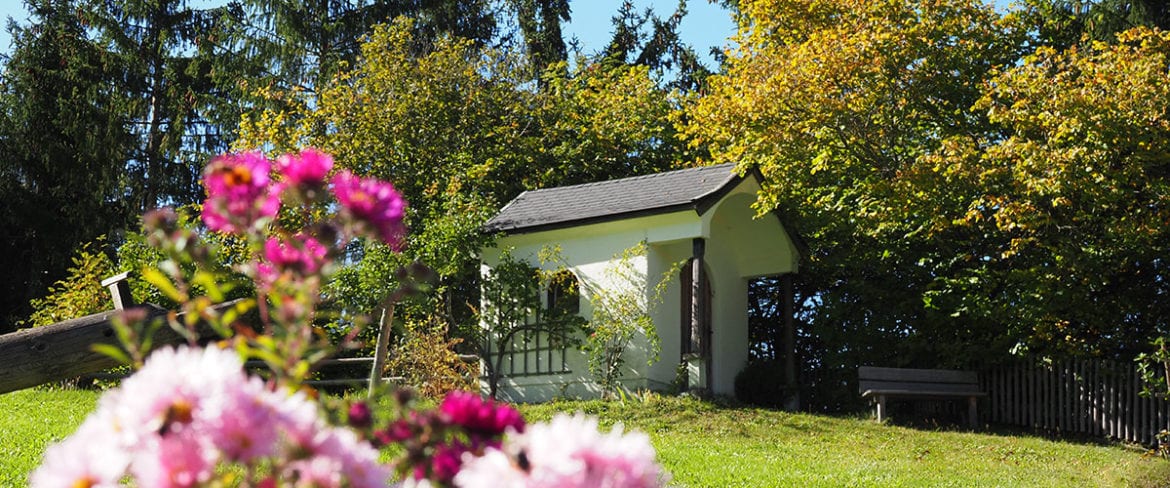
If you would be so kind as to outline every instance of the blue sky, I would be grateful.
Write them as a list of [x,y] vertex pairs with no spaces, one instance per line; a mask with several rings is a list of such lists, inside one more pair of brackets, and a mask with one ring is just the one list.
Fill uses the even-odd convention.
[[[728,11],[705,0],[688,0],[688,12],[680,27],[680,34],[703,58],[709,67],[715,68],[714,61],[708,53],[711,47],[726,47],[728,38],[734,33],[735,27]],[[566,40],[576,38],[587,55],[601,50],[609,40],[613,30],[611,20],[622,4],[622,0],[573,0],[571,4],[572,20],[565,30]],[[22,0],[0,0],[0,18],[5,19],[3,25],[7,26],[7,18],[11,17],[24,24],[28,17]],[[650,7],[663,18],[674,11],[678,0],[635,0],[634,4],[639,10]],[[0,52],[9,53],[11,40],[5,28],[0,34]],[[193,4],[208,3],[208,0],[196,0]]]

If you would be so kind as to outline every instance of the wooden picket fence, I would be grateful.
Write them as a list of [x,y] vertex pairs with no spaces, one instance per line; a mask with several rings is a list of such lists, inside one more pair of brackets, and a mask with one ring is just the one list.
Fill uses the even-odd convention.
[[1029,361],[984,371],[981,380],[989,396],[985,419],[993,423],[1012,425],[1059,433],[1081,434],[1149,445],[1155,445],[1158,432],[1170,429],[1170,402],[1140,395],[1143,386],[1134,363],[1105,360],[1067,360],[1048,364]]

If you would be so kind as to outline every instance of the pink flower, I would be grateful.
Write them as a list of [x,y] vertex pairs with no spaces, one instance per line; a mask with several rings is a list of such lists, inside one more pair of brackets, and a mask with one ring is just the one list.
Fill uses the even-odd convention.
[[207,424],[209,442],[229,460],[247,463],[258,458],[270,456],[275,453],[282,425],[279,415],[279,405],[286,400],[285,396],[267,390],[263,380],[251,376],[239,387],[230,389],[225,401],[225,407],[220,418]]
[[[85,428],[66,440],[59,449],[85,451],[76,458],[101,460],[103,468],[115,473],[99,472],[118,480],[129,470],[138,480],[141,486],[191,486],[209,480],[220,454],[211,439],[211,432],[226,418],[231,418],[239,408],[230,401],[233,391],[245,383],[241,363],[234,352],[211,348],[205,350],[184,348],[161,349],[149,357],[141,370],[101,398],[98,409],[85,423],[98,425],[101,435],[93,435]],[[46,457],[45,470],[53,465],[53,457]],[[82,481],[101,484],[108,477]]]
[[268,266],[261,266],[260,271],[261,277],[269,281],[285,270],[291,271],[299,275],[310,275],[316,273],[324,266],[328,250],[317,239],[302,234],[298,234],[288,241],[275,237],[270,238],[265,242],[264,253]]
[[505,404],[497,404],[491,400],[484,401],[478,394],[458,390],[448,393],[438,410],[444,421],[464,428],[474,441],[500,436],[509,428],[523,433],[525,425],[521,414],[513,408]]
[[526,433],[518,436],[510,436],[502,449],[489,448],[481,457],[464,456],[463,468],[454,478],[455,486],[466,487],[491,486],[540,487],[583,487],[642,488],[663,486],[665,477],[655,459],[655,452],[646,435],[641,433],[623,434],[620,426],[605,434],[598,431],[597,420],[579,414],[575,416],[557,415],[550,423],[533,425]]
[[203,222],[210,230],[228,233],[241,232],[253,226],[259,219],[274,217],[279,209],[279,192],[270,191],[270,163],[260,152],[249,152],[223,155],[213,158],[205,169],[203,182],[208,195],[205,201],[202,217]]
[[371,178],[360,178],[347,171],[341,171],[332,180],[335,195],[346,216],[372,228],[372,234],[395,249],[399,249],[406,230],[404,222],[406,202],[390,183]]
[[352,404],[349,408],[347,414],[347,423],[354,428],[363,429],[370,426],[372,422],[372,414],[370,408],[367,403],[359,401]]
[[386,428],[374,432],[374,438],[383,445],[403,441],[414,436],[415,432],[410,423],[405,420],[399,420],[389,424]]
[[320,417],[316,403],[310,399],[302,392],[297,392],[291,395],[284,395],[279,398],[279,402],[275,405],[276,413],[270,421],[279,425],[286,442],[293,451],[308,452],[319,432],[326,426]]
[[102,412],[98,412],[87,419],[72,436],[57,444],[52,445],[46,450],[43,464],[30,475],[30,486],[34,488],[71,488],[81,486],[96,488],[117,487],[129,463],[129,455],[115,444],[115,422]]
[[382,488],[387,486],[391,473],[390,469],[378,462],[379,452],[362,441],[351,430],[335,428],[322,428],[308,445],[304,446],[308,455],[305,459],[290,463],[288,477],[297,479],[297,486],[309,486],[321,488],[335,488],[343,486],[355,488]]
[[99,407],[110,411],[121,429],[122,446],[130,447],[138,445],[149,438],[163,436],[189,429],[198,429],[217,421],[229,405],[225,397],[231,389],[238,388],[246,381],[242,364],[235,352],[212,347],[204,349],[181,347],[176,349],[166,348],[155,351],[146,361],[142,369],[122,382],[121,387],[102,397]]
[[286,154],[278,157],[276,164],[278,170],[290,185],[303,188],[314,188],[322,186],[325,182],[325,177],[332,168],[333,160],[331,156],[314,148],[306,148],[296,155]]
[[140,371],[101,398],[98,408],[77,433],[47,451],[44,464],[31,478],[34,487],[115,486],[129,473],[137,486],[180,487],[203,485],[212,479],[223,462],[236,462],[251,466],[272,466],[278,455],[296,455],[296,460],[286,465],[302,477],[299,486],[385,487],[391,471],[378,463],[378,452],[349,430],[328,427],[319,415],[316,404],[300,393],[290,395],[282,390],[271,391],[260,378],[246,376],[236,352],[214,348],[198,349],[184,347],[155,351]]
[[486,450],[483,455],[477,457],[468,452],[462,468],[453,481],[453,486],[463,488],[490,486],[500,488],[525,488],[538,485],[531,483],[529,470],[522,469],[515,458],[498,449],[493,449]]
[[282,479],[297,480],[297,484],[291,486],[321,488],[341,488],[343,480],[340,461],[326,456],[313,455],[293,462],[288,465]]
[[460,470],[461,466],[461,456],[470,449],[460,442],[456,441],[446,445],[439,446],[436,450],[431,461],[431,471],[435,480],[447,486]]
[[189,431],[146,441],[143,445],[136,447],[130,471],[134,476],[140,486],[146,486],[162,488],[188,488],[209,481],[213,473],[217,458],[216,453],[206,447],[196,433]]

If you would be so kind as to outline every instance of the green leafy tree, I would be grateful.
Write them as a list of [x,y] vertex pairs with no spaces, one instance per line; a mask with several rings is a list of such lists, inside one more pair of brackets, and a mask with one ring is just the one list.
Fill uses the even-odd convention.
[[524,93],[513,89],[521,82],[513,70],[515,60],[477,48],[472,41],[450,38],[441,41],[434,51],[417,57],[412,49],[411,22],[405,21],[376,29],[364,45],[363,63],[311,100],[305,99],[287,109],[261,112],[245,121],[239,147],[255,147],[270,143],[282,148],[315,145],[332,151],[339,163],[359,173],[390,177],[409,202],[415,219],[432,215],[430,204],[457,193],[491,198],[499,193],[517,194],[524,182],[494,177],[493,169],[518,165],[516,154],[527,145],[521,140],[530,117],[525,112]]
[[1170,127],[1165,120],[1165,108],[1170,102],[1170,78],[1164,68],[1170,60],[1170,33],[1142,28],[1123,32],[1113,44],[1098,42],[1085,49],[1042,48],[991,79],[985,96],[978,104],[1006,133],[976,159],[956,156],[950,167],[977,175],[985,196],[973,201],[960,227],[998,232],[1001,245],[986,252],[980,272],[954,276],[946,282],[949,300],[960,299],[958,308],[1001,320],[1034,352],[1130,358],[1147,347],[1150,340],[1168,333],[1163,317],[1170,311],[1165,302],[1167,268],[1163,259],[1170,241],[1167,233],[1170,155],[1160,142],[1170,136]]
[[672,97],[655,86],[644,67],[606,69],[592,64],[573,76],[549,76],[549,90],[534,90],[521,55],[480,47],[470,40],[451,38],[441,40],[433,51],[417,57],[412,51],[413,35],[408,22],[400,22],[376,29],[365,44],[361,63],[318,96],[285,109],[264,111],[246,118],[237,147],[256,147],[272,143],[277,149],[313,145],[332,150],[340,164],[360,173],[390,178],[411,203],[413,224],[453,212],[454,208],[431,207],[450,200],[456,206],[499,205],[526,189],[649,173],[671,166],[682,147],[672,125]]
[[658,86],[654,81],[650,68],[645,66],[623,66],[609,67],[599,64],[585,65],[570,76],[549,78],[548,90],[540,95],[542,124],[537,151],[538,158],[531,166],[514,168],[516,178],[527,178],[529,187],[549,187],[583,183],[659,172],[672,168],[687,157],[687,150],[674,125],[675,107],[679,100],[674,93]]
[[[318,146],[334,152],[338,163],[362,174],[380,175],[392,181],[410,203],[411,237],[405,255],[399,256],[374,248],[356,247],[353,270],[340,272],[334,296],[358,311],[377,305],[365,297],[385,296],[375,291],[396,268],[416,259],[432,264],[441,278],[437,292],[443,295],[434,311],[447,314],[447,323],[472,323],[467,302],[478,303],[465,292],[477,287],[466,284],[475,273],[475,254],[488,237],[477,230],[498,206],[496,194],[516,194],[524,188],[521,180],[491,176],[494,167],[521,165],[521,132],[530,117],[523,113],[522,94],[514,91],[508,64],[493,58],[481,59],[472,40],[441,39],[433,52],[416,57],[411,23],[402,21],[389,28],[377,28],[365,46],[364,62],[342,82],[330,86],[312,103],[303,98],[295,108],[265,111],[245,123],[240,147],[257,147],[272,142],[278,147]],[[515,125],[497,126],[502,121],[512,121]]]
[[239,148],[271,146],[278,150],[312,144],[334,153],[339,164],[361,174],[377,175],[392,181],[410,203],[411,237],[404,255],[429,263],[442,278],[440,290],[464,290],[442,301],[452,317],[462,316],[472,323],[466,303],[478,303],[465,292],[472,291],[478,252],[491,238],[478,230],[500,205],[527,189],[650,173],[672,166],[682,146],[671,123],[672,98],[656,86],[645,67],[584,68],[573,77],[549,76],[547,90],[534,90],[522,56],[480,46],[468,39],[442,38],[431,53],[415,54],[411,23],[402,21],[375,30],[363,47],[362,62],[321,93],[283,109],[266,110],[249,117],[243,125]]
[[313,145],[335,154],[337,164],[360,174],[373,175],[392,181],[410,204],[408,217],[412,232],[401,255],[386,252],[378,247],[354,243],[348,268],[339,272],[326,291],[340,311],[370,312],[375,309],[396,268],[418,260],[434,269],[439,278],[431,295],[396,307],[396,319],[404,323],[443,323],[462,338],[461,351],[476,352],[486,343],[478,328],[481,319],[478,253],[493,240],[479,229],[504,202],[529,189],[657,172],[674,164],[683,147],[672,124],[675,98],[656,84],[645,67],[589,65],[571,73],[548,71],[543,89],[538,89],[523,54],[485,47],[472,40],[450,37],[440,38],[429,52],[417,52],[413,23],[402,19],[391,25],[377,27],[364,43],[360,62],[314,94],[305,93],[245,118],[237,148],[270,147],[278,151]]
[[[847,372],[860,363],[935,366],[973,366],[1024,351],[1051,356],[1103,356],[1127,359],[1150,348],[1149,341],[1163,336],[1163,286],[1165,154],[1154,141],[1164,139],[1166,40],[1161,31],[1138,28],[1120,34],[1113,43],[1093,42],[1065,49],[1045,45],[1024,15],[1002,15],[976,2],[954,1],[845,3],[810,0],[738,2],[742,19],[739,50],[730,58],[727,73],[711,78],[711,91],[688,112],[693,143],[707,144],[714,161],[735,161],[762,170],[770,182],[758,203],[759,211],[781,210],[810,244],[810,253],[798,281],[800,336],[824,370]],[[832,376],[818,371],[816,382]]]
[[759,168],[767,179],[756,208],[761,212],[778,210],[811,245],[797,285],[805,331],[825,341],[820,353],[834,357],[830,368],[846,370],[864,362],[903,365],[945,366],[986,357],[985,350],[1004,350],[998,324],[927,306],[923,296],[944,276],[959,276],[965,269],[981,267],[985,250],[1000,238],[977,229],[950,226],[983,192],[967,173],[950,171],[933,157],[955,149],[944,144],[954,134],[991,135],[993,127],[986,115],[972,108],[981,95],[982,83],[996,67],[1012,64],[1021,54],[1026,35],[980,2],[961,0],[910,2],[843,2],[831,0],[739,1],[740,21],[739,47],[727,61],[726,73],[710,77],[709,92],[687,111],[686,130],[695,146],[708,148],[712,162],[738,162],[741,169]]
[[1153,27],[1170,30],[1170,9],[1162,0],[1029,0],[1020,5],[1021,11],[1031,24],[1035,25],[1039,41],[1059,49],[1082,43],[1087,44],[1095,41],[1114,42],[1117,34],[1135,27]]

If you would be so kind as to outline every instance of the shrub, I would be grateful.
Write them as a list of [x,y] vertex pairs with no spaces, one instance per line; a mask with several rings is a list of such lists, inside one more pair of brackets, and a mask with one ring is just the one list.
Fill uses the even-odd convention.
[[388,364],[389,372],[402,375],[408,384],[424,397],[441,398],[447,393],[454,390],[478,391],[478,373],[454,351],[461,339],[449,339],[446,326],[442,324],[423,322],[407,323],[404,337],[394,349]]
[[34,311],[28,320],[21,323],[24,327],[39,327],[104,311],[112,308],[110,293],[100,285],[100,281],[114,274],[114,265],[110,257],[99,249],[105,245],[105,237],[100,237],[95,241],[83,244],[76,252],[72,259],[73,266],[68,269],[68,276],[52,285],[45,297],[31,300],[31,305]]

